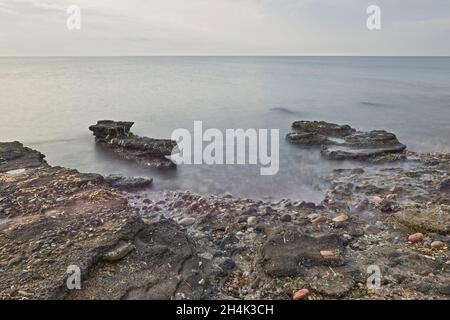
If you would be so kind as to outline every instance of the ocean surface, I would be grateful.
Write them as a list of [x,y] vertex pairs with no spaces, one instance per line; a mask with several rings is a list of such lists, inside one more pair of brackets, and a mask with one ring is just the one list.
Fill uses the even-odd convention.
[[[154,178],[154,189],[189,190],[201,193],[229,193],[241,197],[277,199],[287,197],[298,200],[321,201],[320,177],[335,168],[362,166],[358,163],[332,162],[321,159],[317,151],[299,148],[286,143],[284,138],[294,120],[322,120],[351,125],[360,130],[385,129],[396,133],[400,141],[415,151],[450,151],[450,58],[361,57],[100,57],[80,58],[0,58],[0,141],[19,141],[44,153],[49,163],[78,169],[84,172],[149,176]],[[95,146],[94,139],[87,127],[100,119],[107,119],[135,121],[132,131],[138,134],[158,138],[169,138],[173,130],[180,128],[192,130],[194,120],[202,120],[204,128],[234,129],[239,128],[272,128],[280,130],[280,172],[274,176],[260,176],[259,166],[233,166],[181,165],[175,172],[163,173],[151,170],[121,159]]]

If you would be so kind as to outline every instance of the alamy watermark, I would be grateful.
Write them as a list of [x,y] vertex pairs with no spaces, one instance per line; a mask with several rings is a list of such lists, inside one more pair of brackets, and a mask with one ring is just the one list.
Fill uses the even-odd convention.
[[220,165],[260,165],[260,175],[274,175],[278,173],[279,169],[279,129],[226,129],[224,133],[221,130],[212,128],[203,131],[203,125],[202,121],[194,121],[194,130],[192,135],[190,131],[186,129],[177,129],[171,134],[171,139],[177,142],[178,147],[173,152],[171,158],[176,164],[204,164],[211,165],[215,164]]
[[367,8],[366,13],[369,15],[367,19],[366,24],[367,28],[372,31],[375,30],[381,30],[381,8],[377,5],[371,5]]
[[72,5],[67,8],[66,12],[68,16],[66,22],[67,29],[71,31],[74,30],[80,30],[81,28],[81,10],[80,6]]
[[66,285],[69,290],[80,290],[81,288],[81,270],[79,266],[75,265],[69,265],[66,272],[69,275],[66,281]]
[[381,288],[381,278],[382,276],[380,267],[377,265],[369,265],[367,268],[367,274],[369,274],[368,279],[367,277],[366,285],[369,290],[380,290]]

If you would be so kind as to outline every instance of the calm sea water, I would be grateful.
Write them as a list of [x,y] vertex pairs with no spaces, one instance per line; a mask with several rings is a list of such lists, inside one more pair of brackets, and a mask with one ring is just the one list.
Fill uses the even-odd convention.
[[[304,150],[289,145],[283,140],[292,122],[299,119],[313,120],[317,119],[349,124],[360,129],[385,129],[393,132],[413,151],[450,151],[450,58],[400,58],[244,57],[144,57],[100,58],[0,58],[0,141],[18,140],[46,154],[49,163],[78,169],[85,172],[114,173],[155,177],[154,189],[191,190],[202,193],[231,193],[238,196],[259,198],[269,196],[273,198],[290,197],[296,199],[319,201],[322,196],[317,190],[320,176],[337,167],[356,165],[348,163],[338,163],[322,160],[316,151]],[[133,131],[138,134],[153,137],[169,137],[175,128],[193,129],[193,120],[202,120],[205,128],[280,128],[280,172],[274,177],[260,177],[258,167],[240,166],[180,166],[176,172],[161,174],[117,158],[97,148],[87,127],[100,119],[130,120],[136,122]]]

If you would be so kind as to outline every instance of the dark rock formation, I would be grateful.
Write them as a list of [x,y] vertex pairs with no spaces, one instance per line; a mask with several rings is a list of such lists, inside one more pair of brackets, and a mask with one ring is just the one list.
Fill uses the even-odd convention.
[[111,186],[111,187],[116,188],[122,190],[132,190],[146,188],[152,186],[153,178],[137,177],[127,177],[119,175],[110,175],[105,177],[105,182]]
[[14,170],[18,170],[22,169],[38,167],[46,164],[45,159],[44,161],[45,156],[39,152],[23,146],[21,143],[16,141],[17,142],[4,142],[0,143],[0,172],[6,172]]
[[334,160],[356,160],[387,161],[398,160],[404,157],[401,153],[406,149],[406,146],[400,143],[394,134],[383,130],[378,130],[367,132],[360,132],[353,128],[347,125],[341,125],[319,121],[296,121],[292,126],[295,131],[287,135],[287,140],[294,144],[309,146],[320,146],[321,152],[326,158]]
[[[418,157],[415,167],[393,168],[370,166],[364,169],[341,169],[333,171],[324,192],[326,196],[321,206],[287,199],[271,202],[226,196],[200,195],[189,192],[147,190],[134,194],[121,192],[109,186],[108,180],[97,174],[85,174],[65,168],[43,165],[18,173],[0,173],[0,299],[290,299],[299,288],[308,288],[310,299],[447,299],[450,273],[448,192],[439,192],[439,186],[450,174],[450,154],[435,154]],[[81,290],[70,290],[66,285],[69,275],[67,270],[73,264],[81,269]],[[382,286],[376,290],[367,288],[368,266],[378,266],[381,272]],[[419,231],[423,233],[422,240],[413,243],[408,240],[410,235]],[[395,212],[382,212],[393,203],[400,208]],[[361,210],[351,210],[362,203]],[[437,241],[444,242],[439,246],[432,246]]]
[[156,139],[137,136],[130,132],[130,128],[135,123],[131,122],[127,122],[107,120],[102,120],[91,126],[88,129],[94,133],[96,143],[104,146],[118,154],[124,158],[130,160],[135,161],[146,166],[159,169],[167,169],[174,168],[177,166],[170,160],[166,158],[172,154],[172,150],[176,147],[176,142],[168,139]]
[[[344,258],[345,248],[342,241],[338,235],[332,234],[314,237],[308,235],[302,234],[295,230],[283,230],[270,237],[264,246],[262,255],[264,263],[263,266],[265,271],[272,276],[292,276],[305,275],[307,268],[314,266],[342,266],[345,262]],[[320,251],[328,251],[333,254],[329,256],[322,256]]]
[[[114,190],[105,184],[102,175],[84,174],[77,171],[59,167],[41,166],[27,170],[20,174],[0,173],[0,299],[202,299],[205,287],[199,284],[203,276],[202,271],[192,272],[198,265],[198,260],[192,244],[179,225],[166,221],[154,223],[145,222],[129,204],[125,195]],[[69,290],[65,283],[68,277],[68,266],[78,266],[81,271],[82,290]],[[17,157],[9,157],[12,163],[7,168],[14,168]]]

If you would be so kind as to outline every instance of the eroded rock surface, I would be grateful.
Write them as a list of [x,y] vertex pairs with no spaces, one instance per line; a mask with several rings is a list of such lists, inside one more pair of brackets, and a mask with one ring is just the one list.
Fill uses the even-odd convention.
[[[291,299],[300,288],[308,289],[307,299],[448,299],[448,285],[450,281],[450,267],[448,223],[448,193],[441,190],[442,183],[450,176],[450,154],[425,155],[408,154],[414,165],[397,168],[361,168],[336,170],[324,179],[325,199],[319,205],[290,199],[269,201],[235,198],[231,196],[203,195],[186,192],[139,190],[121,191],[111,187],[102,176],[43,164],[19,173],[0,173],[0,299]],[[80,266],[82,277],[81,290],[69,290],[66,285],[69,265]],[[374,266],[381,271],[381,287],[377,290],[367,288],[368,268]],[[411,234],[422,232],[421,240],[410,242]]]
[[173,150],[176,146],[176,142],[168,139],[156,139],[137,136],[130,132],[133,122],[129,122],[106,120],[101,120],[95,125],[90,126],[89,130],[93,132],[97,144],[104,146],[126,159],[131,160],[152,168],[163,169],[172,169],[177,166],[167,157],[171,155]]
[[38,167],[47,163],[44,161],[45,156],[39,152],[23,146],[20,142],[14,141],[16,142],[0,142],[0,172],[17,171],[28,168]]
[[292,127],[295,131],[287,135],[287,140],[294,144],[308,146],[316,146],[320,147],[322,155],[329,159],[336,160],[356,160],[387,161],[398,160],[404,158],[403,152],[407,147],[400,143],[394,134],[383,130],[376,130],[368,132],[361,132],[347,125],[341,125],[320,121],[298,121],[293,123]]

